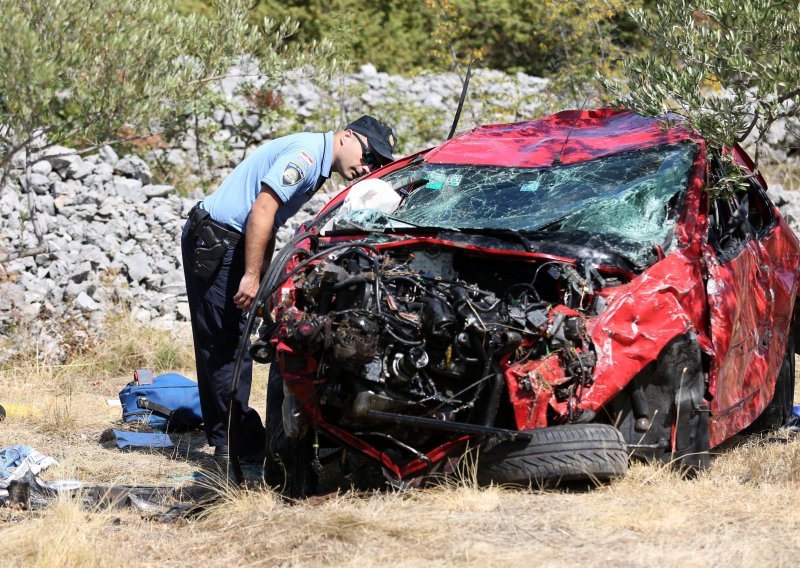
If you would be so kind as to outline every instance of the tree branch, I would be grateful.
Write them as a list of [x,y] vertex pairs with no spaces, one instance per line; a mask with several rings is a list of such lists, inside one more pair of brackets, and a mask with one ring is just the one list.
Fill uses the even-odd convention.
[[[761,99],[757,101],[753,119],[743,135],[737,138],[737,142],[741,143],[747,138],[752,131],[760,117],[758,105],[765,104],[765,100]],[[795,115],[800,109],[800,105],[796,105],[794,109],[785,113],[774,116],[770,114],[767,122],[767,126],[779,118],[781,118]],[[781,104],[790,100],[800,95],[800,88],[797,88],[783,95],[777,99],[777,103]]]
[[776,99],[778,103],[781,104],[800,95],[800,88],[797,88]]
[[35,207],[34,191],[33,191],[31,179],[31,168],[32,164],[31,157],[31,151],[30,147],[26,147],[26,189],[28,210],[29,210],[31,224],[38,243],[38,249],[43,247],[46,251],[49,248],[46,244],[39,224],[37,220],[37,215]]
[[0,263],[4,263],[21,258],[33,256],[47,252],[49,249],[48,244],[44,243],[32,248],[17,252],[0,252]]
[[737,142],[741,143],[747,138],[752,131],[756,124],[759,118],[759,110],[757,106],[754,111],[754,115],[752,120],[750,124],[744,133],[744,134],[737,138]]

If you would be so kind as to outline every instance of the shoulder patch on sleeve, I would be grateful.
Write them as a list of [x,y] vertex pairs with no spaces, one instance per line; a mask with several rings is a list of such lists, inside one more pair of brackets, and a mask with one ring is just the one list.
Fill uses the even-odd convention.
[[307,167],[303,168],[295,162],[289,162],[283,172],[281,181],[283,186],[292,186],[297,184],[304,178]]

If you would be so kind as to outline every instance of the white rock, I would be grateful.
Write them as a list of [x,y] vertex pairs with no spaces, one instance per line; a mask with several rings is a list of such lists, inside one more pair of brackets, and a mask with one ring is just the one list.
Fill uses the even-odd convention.
[[129,278],[135,282],[140,282],[152,276],[152,271],[149,262],[149,257],[142,253],[138,253],[126,257],[123,260],[127,268]]
[[165,197],[175,192],[175,187],[171,185],[146,185],[142,188],[146,197],[149,198]]
[[78,308],[83,311],[95,311],[100,309],[101,305],[85,292],[80,292],[74,301],[74,305]]
[[58,146],[52,146],[44,151],[44,154],[55,170],[66,170],[72,163],[82,161],[80,157],[74,149]]
[[142,189],[143,186],[141,181],[137,179],[133,179],[119,176],[114,176],[112,183],[115,192],[126,201],[133,203],[142,203],[146,198],[144,191]]
[[115,173],[127,177],[139,180],[143,184],[149,184],[151,181],[151,175],[149,166],[143,160],[137,156],[129,156],[118,160],[114,167]]
[[32,165],[31,168],[32,172],[47,176],[52,172],[53,168],[50,162],[46,160],[41,160]]
[[82,180],[93,172],[94,165],[81,159],[80,157],[76,157],[77,159],[72,162],[66,169],[64,174],[67,179]]
[[150,310],[145,308],[137,307],[132,310],[132,316],[134,320],[142,323],[146,323],[152,320]]
[[186,321],[189,321],[191,316],[189,315],[191,314],[188,302],[178,302],[176,309],[181,318]]
[[92,273],[93,275],[93,270],[90,262],[84,261],[74,267],[70,276],[70,280],[79,283],[84,282]]
[[69,208],[73,201],[71,197],[62,194],[57,196],[54,200],[54,207],[57,212],[62,213]]
[[103,162],[112,166],[116,164],[119,159],[117,154],[111,146],[106,145],[101,147],[99,151],[99,155]]
[[110,164],[101,162],[94,167],[94,172],[95,177],[103,182],[107,182],[113,180],[113,168]]
[[49,193],[50,183],[49,177],[38,173],[31,173],[30,177],[26,176],[22,176],[19,180],[20,184],[23,188],[27,188],[29,182],[32,190],[39,195],[43,195]]

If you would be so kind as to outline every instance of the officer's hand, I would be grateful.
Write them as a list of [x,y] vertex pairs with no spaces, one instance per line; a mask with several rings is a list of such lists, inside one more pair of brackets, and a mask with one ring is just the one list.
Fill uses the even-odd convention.
[[257,294],[259,286],[259,274],[251,275],[246,273],[241,280],[238,292],[236,294],[233,299],[237,308],[244,310],[248,310],[251,306]]

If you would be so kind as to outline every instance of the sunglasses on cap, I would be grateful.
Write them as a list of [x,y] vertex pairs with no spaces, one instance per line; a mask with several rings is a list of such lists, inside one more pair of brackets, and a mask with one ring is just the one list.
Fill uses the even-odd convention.
[[378,159],[374,153],[370,149],[361,139],[359,135],[354,132],[353,134],[356,139],[359,143],[361,147],[362,151],[362,157],[364,164],[371,167],[379,165]]

